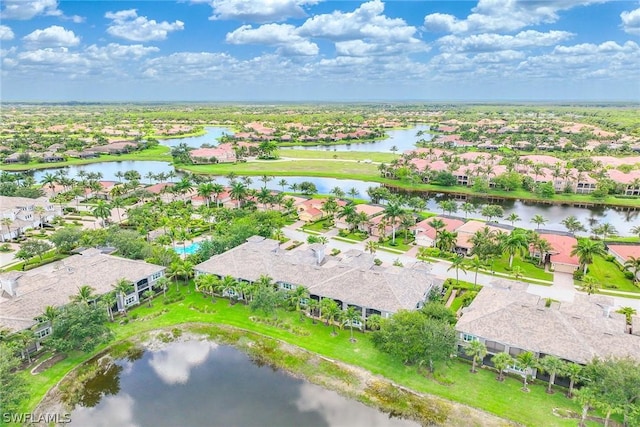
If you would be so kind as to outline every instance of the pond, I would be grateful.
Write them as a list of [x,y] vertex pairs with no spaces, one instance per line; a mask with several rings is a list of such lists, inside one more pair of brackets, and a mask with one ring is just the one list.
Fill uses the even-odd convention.
[[81,401],[71,413],[71,426],[169,426],[247,426],[286,426],[327,427],[336,426],[365,427],[388,426],[392,427],[417,426],[415,422],[391,418],[386,414],[358,402],[266,366],[258,366],[245,354],[235,348],[205,341],[193,340],[170,344],[162,350],[145,351],[141,358],[133,361],[117,360],[115,365],[86,385]]
[[231,135],[235,133],[230,128],[222,127],[205,127],[206,134],[198,136],[181,138],[164,139],[158,140],[160,144],[165,146],[174,147],[181,143],[183,143],[192,148],[199,148],[204,144],[215,145],[219,143],[218,139],[224,135]]
[[[388,137],[384,139],[370,142],[362,143],[340,144],[324,146],[316,146],[302,145],[282,148],[283,150],[290,149],[320,150],[325,151],[353,151],[376,152],[392,152],[392,147],[396,147],[399,154],[407,150],[416,148],[416,142],[422,139],[427,141],[431,140],[433,136],[427,133],[430,129],[429,125],[418,125],[409,129],[387,130]],[[418,132],[424,132],[419,137]]]

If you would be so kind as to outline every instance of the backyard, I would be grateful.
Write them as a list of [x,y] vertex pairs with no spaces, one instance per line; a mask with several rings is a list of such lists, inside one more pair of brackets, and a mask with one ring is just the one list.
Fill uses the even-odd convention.
[[[249,318],[251,312],[244,304],[230,305],[228,300],[218,298],[215,303],[190,289],[180,286],[184,299],[167,305],[162,303],[163,296],[156,298],[153,307],[140,306],[130,311],[128,323],[123,325],[111,324],[116,336],[116,341],[142,335],[154,329],[189,323],[220,323],[248,330],[292,344],[324,356],[362,367],[373,373],[420,392],[429,393],[479,408],[526,425],[565,426],[575,426],[577,420],[560,418],[554,415],[555,408],[577,414],[580,409],[578,404],[568,399],[560,392],[550,395],[545,392],[545,384],[536,382],[529,393],[524,393],[520,390],[522,385],[520,377],[509,378],[503,383],[497,382],[495,372],[481,368],[476,376],[469,373],[469,365],[463,361],[453,361],[447,366],[439,366],[436,371],[436,379],[431,379],[418,372],[416,366],[408,366],[374,348],[368,334],[356,333],[356,343],[349,343],[349,330],[339,330],[336,336],[321,322],[313,324],[310,318],[301,319],[297,313],[279,311],[277,317],[287,328],[271,326],[263,322],[256,323]],[[39,375],[22,374],[29,383],[31,396],[23,405],[22,410],[31,411],[47,390],[53,386],[70,370],[106,347],[102,347],[90,354],[73,353]],[[176,288],[172,285],[167,297],[176,295]],[[527,411],[520,410],[526,407]]]

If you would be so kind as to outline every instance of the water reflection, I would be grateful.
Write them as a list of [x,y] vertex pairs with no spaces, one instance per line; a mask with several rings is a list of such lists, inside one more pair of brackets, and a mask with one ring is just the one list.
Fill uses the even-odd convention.
[[116,395],[105,396],[93,407],[76,406],[71,415],[73,426],[224,426],[306,426],[313,427],[354,426],[417,426],[412,421],[389,419],[387,415],[367,406],[265,366],[258,367],[243,353],[231,347],[196,341],[173,343],[161,350],[145,352],[142,358],[133,362],[130,370],[120,371],[118,380],[110,376],[108,381],[119,381],[120,388]]
[[206,360],[209,353],[217,348],[217,344],[211,342],[201,341],[190,341],[178,346],[172,346],[162,351],[157,352],[153,352],[149,364],[161,380],[166,384],[185,384],[189,379],[190,373],[193,367],[198,366]]
[[316,146],[302,145],[290,147],[283,147],[282,150],[291,149],[319,150],[326,151],[336,151],[381,152],[393,152],[392,148],[396,147],[399,154],[407,150],[416,148],[416,142],[420,140],[430,141],[433,136],[427,133],[430,129],[429,125],[419,125],[409,129],[391,130],[387,130],[388,138],[381,140],[370,142],[361,143],[341,144],[326,146]]
[[230,129],[225,127],[205,127],[206,134],[200,136],[159,140],[160,144],[165,146],[174,147],[179,144],[183,143],[192,148],[199,148],[204,144],[215,145],[219,143],[219,138],[226,134],[227,135],[233,135],[234,132]]

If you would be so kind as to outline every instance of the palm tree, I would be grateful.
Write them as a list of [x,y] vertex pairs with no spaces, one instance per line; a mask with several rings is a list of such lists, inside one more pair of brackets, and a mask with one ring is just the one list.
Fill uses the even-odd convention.
[[292,290],[288,292],[288,299],[294,304],[296,312],[299,312],[301,319],[304,317],[301,307],[302,304],[309,300],[309,293],[306,287],[299,285]]
[[478,340],[473,340],[466,346],[464,350],[466,355],[472,357],[472,367],[470,372],[477,373],[476,364],[480,361],[482,367],[482,362],[487,353],[487,349],[485,344]]
[[45,173],[42,178],[41,180],[41,184],[44,185],[48,185],[51,191],[53,192],[55,188],[56,182],[56,176],[50,173]]
[[514,258],[516,254],[524,254],[529,248],[529,242],[527,236],[524,231],[518,229],[514,229],[511,233],[501,235],[504,236],[501,240],[501,250],[509,254],[509,268],[512,268]]
[[531,218],[530,222],[535,224],[537,225],[537,229],[539,230],[541,225],[545,225],[548,222],[546,218],[539,214],[537,214],[532,218]]
[[516,363],[519,369],[523,370],[523,386],[522,391],[529,392],[528,385],[527,381],[529,373],[528,371],[536,366],[537,362],[536,357],[532,352],[526,351],[518,355],[516,359]]
[[29,365],[32,361],[30,355],[29,349],[29,345],[35,340],[35,335],[33,330],[29,329],[25,329],[16,333],[12,335],[12,340],[17,341],[20,345],[22,349],[21,350],[23,357],[26,355]]
[[470,213],[474,213],[476,210],[475,206],[472,203],[466,202],[460,206],[460,208],[464,213],[465,211],[465,218],[467,218]]
[[335,335],[335,325],[333,322],[338,315],[341,311],[341,310],[336,301],[332,299],[328,298],[323,298],[320,303],[321,311],[321,315],[324,320],[325,318],[325,325],[328,327],[331,321],[332,325],[332,334]]
[[122,309],[126,315],[126,296],[134,290],[134,287],[132,282],[124,278],[120,278],[114,286],[114,290],[121,300],[122,304]]
[[553,392],[552,388],[555,382],[556,375],[562,371],[565,365],[563,361],[557,357],[550,355],[548,355],[538,360],[538,365],[537,365],[540,370],[549,374],[550,378],[549,379],[547,391],[548,394],[552,394]]
[[627,325],[631,326],[632,324],[632,316],[637,314],[637,310],[635,308],[631,307],[623,307],[618,310],[615,312],[626,315],[625,316]]
[[212,183],[201,183],[197,188],[197,192],[198,196],[203,197],[206,201],[206,206],[209,207],[211,195],[214,193],[214,187]]
[[379,246],[375,241],[371,240],[370,240],[365,243],[365,250],[371,254],[375,254]]
[[44,323],[48,322],[51,327],[53,328],[55,319],[57,318],[60,313],[60,311],[57,307],[51,306],[46,306],[44,310],[40,316],[36,319],[40,322]]
[[511,225],[514,226],[515,222],[522,220],[521,219],[517,213],[512,213],[505,219],[510,222],[511,222]]
[[281,186],[283,194],[285,191],[285,187],[287,187],[288,183],[285,179],[281,179],[278,181],[278,185]]
[[481,268],[485,266],[484,262],[480,259],[478,255],[476,255],[471,259],[471,263],[470,266],[474,271],[475,272],[474,279],[474,287],[477,287],[477,283],[478,271]]
[[338,188],[337,186],[332,189],[331,189],[330,193],[334,195],[337,198],[341,198],[345,196],[345,192],[339,187]]
[[248,191],[246,186],[243,182],[234,181],[231,186],[230,193],[230,198],[237,201],[237,208],[240,208],[242,200],[247,196]]
[[576,363],[567,363],[563,371],[564,376],[568,377],[570,381],[567,397],[572,398],[573,394],[574,386],[577,381],[581,380],[582,376],[583,367]]
[[432,220],[427,224],[430,226],[435,230],[434,245],[436,247],[438,247],[439,239],[439,235],[440,229],[444,229],[446,225],[442,219],[437,218]]
[[632,233],[640,237],[640,225],[639,225],[631,228],[631,233]]
[[376,314],[372,314],[366,318],[366,325],[369,329],[373,331],[378,330],[380,329],[382,322],[382,318],[380,315]]
[[215,202],[216,202],[216,207],[219,207],[219,197],[225,190],[224,186],[222,184],[213,182],[215,183],[210,184],[212,185],[212,190],[211,194],[213,194]]
[[274,178],[270,176],[269,176],[265,174],[261,176],[260,179],[263,183],[263,187],[261,187],[266,189],[267,187],[268,182],[269,182]]
[[567,230],[573,234],[574,234],[579,231],[583,231],[582,232],[586,231],[586,229],[582,224],[575,216],[572,215],[567,217],[563,220],[561,222],[567,229]]
[[593,261],[594,256],[599,255],[604,255],[605,251],[602,242],[597,242],[587,238],[582,238],[584,239],[579,239],[577,243],[573,248],[571,252],[571,256],[578,256],[580,262],[583,267],[583,274],[586,275],[588,267]]
[[600,225],[600,232],[603,236],[603,240],[606,240],[608,236],[616,235],[617,231],[615,227],[609,223],[604,223]]
[[362,316],[361,317],[362,311],[357,308],[353,306],[349,306],[344,313],[343,320],[344,323],[349,325],[350,329],[350,342],[354,342],[356,341],[353,336],[353,326],[356,322],[360,323]]
[[359,191],[354,187],[353,187],[347,191],[348,195],[352,198],[353,201],[359,195]]
[[457,241],[458,233],[456,232],[451,232],[446,230],[440,231],[439,238],[437,244],[440,250],[447,252],[451,252],[455,247]]
[[86,305],[91,301],[95,299],[94,291],[95,289],[88,285],[84,285],[78,288],[78,293],[74,296],[70,297],[73,302],[78,303],[82,303]]
[[316,313],[318,310],[320,305],[318,300],[313,299],[309,299],[307,303],[307,308],[308,312],[312,319],[312,323],[316,325]]
[[501,382],[504,381],[504,371],[514,364],[514,360],[513,360],[512,356],[504,352],[500,352],[502,353],[495,354],[491,359],[494,366],[498,371],[499,373],[497,380]]
[[144,291],[142,295],[143,298],[147,300],[148,306],[149,307],[153,306],[152,305],[152,299],[154,295],[154,293],[151,289],[147,289],[149,290]]
[[111,209],[109,205],[104,200],[99,200],[96,206],[93,208],[92,213],[95,217],[102,219],[103,228],[106,228],[106,219],[110,217],[111,213]]
[[117,302],[117,298],[114,292],[110,292],[106,294],[105,294],[101,297],[101,301],[103,302],[106,307],[110,320],[112,323],[114,320],[113,311],[113,307]]
[[582,279],[582,283],[580,287],[581,292],[585,292],[589,295],[596,293],[600,287],[595,278],[594,278],[590,276],[584,276]]
[[404,214],[404,210],[401,207],[399,203],[395,202],[391,202],[386,205],[383,213],[385,219],[388,219],[392,227],[392,245],[395,245],[396,221],[398,218]]
[[456,284],[459,284],[459,271],[461,270],[466,273],[466,270],[463,263],[464,263],[464,256],[460,255],[459,255],[455,258],[454,258],[451,264],[447,270],[448,271],[455,269],[456,275]]
[[626,260],[624,264],[624,268],[629,271],[633,274],[633,280],[634,284],[637,284],[640,279],[639,279],[638,275],[640,272],[640,257],[629,256],[627,260]]

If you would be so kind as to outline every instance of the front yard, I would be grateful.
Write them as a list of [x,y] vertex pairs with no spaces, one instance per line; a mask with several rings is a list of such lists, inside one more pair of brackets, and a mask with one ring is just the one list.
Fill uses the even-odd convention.
[[635,285],[632,280],[627,278],[624,273],[619,264],[614,261],[609,261],[601,256],[595,256],[592,264],[589,266],[587,275],[593,277],[603,290],[617,290],[629,292],[640,292],[640,288]]

